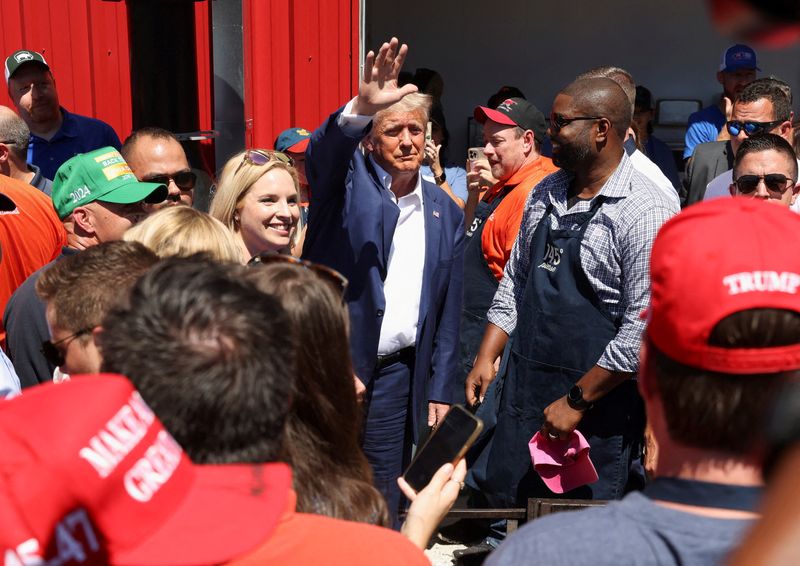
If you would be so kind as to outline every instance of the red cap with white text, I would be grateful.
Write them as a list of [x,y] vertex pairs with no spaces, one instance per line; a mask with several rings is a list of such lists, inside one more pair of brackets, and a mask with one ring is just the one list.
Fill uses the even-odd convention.
[[76,376],[65,384],[47,384],[28,390],[21,396],[0,404],[0,552],[26,565],[38,559],[57,564],[180,565],[219,564],[248,553],[267,541],[289,501],[291,471],[284,464],[194,466],[127,380],[119,375]]
[[728,316],[741,311],[764,308],[791,310],[800,313],[800,216],[781,206],[745,198],[711,200],[691,206],[663,225],[654,243],[651,256],[651,305],[648,313],[647,336],[658,349],[672,359],[685,365],[711,371],[734,374],[772,373],[800,368],[800,345],[760,348],[727,348],[709,345],[709,337],[718,323]]

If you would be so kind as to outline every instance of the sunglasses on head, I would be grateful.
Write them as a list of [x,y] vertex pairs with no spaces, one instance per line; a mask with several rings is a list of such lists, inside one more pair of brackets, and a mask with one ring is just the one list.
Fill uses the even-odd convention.
[[248,267],[259,265],[280,264],[288,264],[307,269],[313,272],[319,277],[333,286],[336,291],[341,295],[343,302],[349,282],[346,277],[337,271],[326,266],[297,258],[293,256],[281,254],[274,252],[265,252],[252,257],[248,262]]
[[738,136],[742,131],[749,137],[757,134],[766,133],[787,120],[778,120],[766,122],[730,120],[726,124],[728,132],[731,136]]
[[81,336],[91,333],[94,329],[94,327],[89,327],[80,330],[62,339],[55,342],[48,340],[42,342],[40,350],[48,362],[57,367],[62,366],[65,362],[65,354],[57,347],[64,343],[75,339]]
[[551,129],[556,132],[575,121],[592,120],[597,120],[603,118],[599,116],[581,116],[569,118],[557,113],[552,113],[550,119]]
[[774,173],[763,175],[743,175],[734,180],[734,184],[740,193],[745,194],[749,194],[756,191],[762,178],[768,191],[777,194],[782,194],[795,184],[795,180],[788,177],[782,174]]
[[161,174],[149,176],[142,179],[143,182],[151,182],[168,186],[170,181],[173,181],[178,188],[184,191],[192,190],[195,187],[197,176],[194,172],[188,171],[184,171],[173,174]]
[[292,166],[294,165],[294,160],[289,156],[282,152],[266,150],[254,149],[245,152],[239,165],[234,173],[235,176],[246,162],[255,166],[263,166],[272,161],[277,161]]

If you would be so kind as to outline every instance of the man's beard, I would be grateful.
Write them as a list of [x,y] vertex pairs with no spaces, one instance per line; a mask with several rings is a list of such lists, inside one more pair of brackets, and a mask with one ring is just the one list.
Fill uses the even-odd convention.
[[569,172],[575,172],[590,154],[590,148],[588,145],[576,140],[568,144],[562,145],[558,145],[558,153],[554,152],[552,158],[553,163],[560,168]]

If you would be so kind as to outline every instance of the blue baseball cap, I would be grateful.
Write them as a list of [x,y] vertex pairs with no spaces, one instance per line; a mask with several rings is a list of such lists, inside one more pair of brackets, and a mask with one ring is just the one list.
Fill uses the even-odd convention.
[[757,57],[755,51],[747,45],[741,44],[737,44],[727,48],[723,53],[719,70],[723,72],[732,72],[744,69],[750,69],[761,70],[757,65]]
[[311,132],[303,128],[294,127],[285,130],[281,132],[275,141],[274,146],[275,150],[282,152],[286,152],[301,153],[305,151],[311,136]]

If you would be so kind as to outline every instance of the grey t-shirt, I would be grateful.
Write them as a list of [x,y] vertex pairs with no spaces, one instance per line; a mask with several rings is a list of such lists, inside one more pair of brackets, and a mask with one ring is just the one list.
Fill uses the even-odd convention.
[[632,492],[620,501],[578,512],[563,512],[535,520],[521,528],[490,554],[486,562],[486,566],[534,564],[568,566],[573,565],[712,565],[720,563],[741,540],[746,529],[752,524],[751,520],[709,518],[675,510],[657,504],[638,492]]

